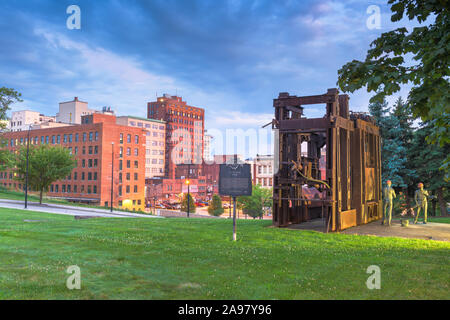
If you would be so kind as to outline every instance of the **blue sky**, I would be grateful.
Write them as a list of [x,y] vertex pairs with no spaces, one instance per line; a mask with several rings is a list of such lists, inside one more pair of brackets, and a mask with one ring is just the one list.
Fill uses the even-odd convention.
[[[298,95],[324,94],[327,88],[336,87],[337,70],[348,61],[364,58],[370,43],[379,35],[396,27],[415,25],[407,20],[394,25],[390,22],[390,10],[385,1],[371,0],[338,1],[246,0],[217,0],[191,1],[151,0],[72,1],[2,0],[0,4],[0,86],[12,87],[22,93],[25,102],[14,105],[13,110],[31,109],[51,115],[57,112],[59,102],[71,100],[75,96],[89,103],[90,108],[113,107],[118,114],[146,115],[146,103],[155,99],[156,94],[168,93],[181,95],[189,104],[206,108],[206,127],[211,130],[223,130],[227,128],[257,128],[271,120],[273,112],[272,101],[282,90]],[[67,14],[66,9],[71,3],[81,7],[81,30],[69,30],[66,26]],[[379,5],[381,12],[381,29],[367,29],[366,22],[369,16],[366,11],[370,5]],[[370,95],[362,90],[351,96],[350,109],[357,111],[366,111]],[[324,115],[324,106],[307,107],[307,114],[311,116]],[[400,93],[406,98],[406,88]]]

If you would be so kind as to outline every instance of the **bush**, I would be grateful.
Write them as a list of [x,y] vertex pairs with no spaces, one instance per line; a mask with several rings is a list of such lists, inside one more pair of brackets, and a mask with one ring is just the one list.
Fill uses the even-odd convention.
[[224,208],[222,207],[222,203],[221,199],[219,195],[213,195],[211,204],[209,205],[208,209],[208,213],[213,216],[219,216],[224,213]]
[[[189,213],[195,213],[196,211],[196,206],[194,201],[191,195],[189,194]],[[182,201],[181,210],[183,212],[187,212],[188,210],[188,201],[187,203],[188,195],[186,194],[185,194]]]

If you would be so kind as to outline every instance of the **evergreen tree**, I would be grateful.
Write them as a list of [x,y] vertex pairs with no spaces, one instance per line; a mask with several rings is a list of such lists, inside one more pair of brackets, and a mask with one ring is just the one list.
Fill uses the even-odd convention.
[[[195,203],[191,194],[189,194],[189,213],[195,213],[196,211],[196,207]],[[181,210],[183,212],[188,212],[188,194],[185,194],[182,201]]]
[[394,114],[390,114],[390,109],[386,101],[380,102],[374,102],[369,105],[369,113],[375,118],[375,122],[380,129],[382,158],[382,180],[384,184],[387,180],[391,180],[393,187],[407,188],[407,184],[404,178],[404,173],[407,161],[406,155],[407,151],[402,138],[402,131],[399,119]]
[[450,154],[450,145],[448,144],[443,147],[436,145],[428,144],[425,137],[429,136],[434,129],[433,124],[429,122],[426,122],[421,124],[420,128],[414,132],[411,150],[411,162],[416,173],[413,186],[416,186],[418,182],[423,182],[426,189],[430,191],[437,196],[441,213],[441,215],[447,215],[446,203],[450,201],[449,194],[450,182],[445,180],[445,172],[440,169],[440,165],[445,158]]
[[212,196],[212,201],[208,208],[208,213],[213,216],[219,216],[223,214],[224,212],[224,210],[222,206],[222,202],[220,196],[216,194]]

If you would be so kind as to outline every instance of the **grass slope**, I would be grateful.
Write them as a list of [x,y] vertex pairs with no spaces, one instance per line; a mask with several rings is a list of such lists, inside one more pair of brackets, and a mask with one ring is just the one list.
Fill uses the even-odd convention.
[[[269,228],[270,222],[256,220],[238,221],[238,242],[230,241],[232,222],[224,219],[101,219],[75,220],[71,217],[0,208],[0,299],[223,299],[450,299],[449,286],[450,244],[446,242],[319,233],[307,231]],[[81,267],[82,290],[68,290],[65,285],[68,275],[65,270],[72,264]],[[369,265],[378,265],[381,269],[381,290],[368,290],[365,283],[368,277],[366,270]],[[25,219],[42,220],[37,222],[24,222]]]

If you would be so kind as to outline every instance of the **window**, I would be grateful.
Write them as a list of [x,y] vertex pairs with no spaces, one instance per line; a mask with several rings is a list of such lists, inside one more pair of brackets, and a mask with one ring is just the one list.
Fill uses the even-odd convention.
[[63,142],[66,143],[67,143],[67,136],[65,133],[63,137]]
[[122,183],[122,173],[119,173],[119,182]]
[[88,159],[88,167],[91,168],[92,168],[93,164],[93,159]]
[[121,160],[119,160],[119,170],[122,170],[123,168],[123,161]]
[[94,172],[93,176],[93,180],[96,181],[97,181],[98,176],[97,173],[98,172]]
[[74,172],[74,180],[77,180],[77,172]]
[[138,166],[138,161],[134,161],[134,168],[136,168],[137,170]]
[[138,186],[136,185],[134,185],[134,193],[137,193],[138,191]]
[[139,136],[137,135],[135,135],[135,144],[138,144],[139,142]]
[[97,187],[95,184],[93,187],[93,193],[96,194],[97,194]]
[[[122,186],[120,185],[118,189],[119,196],[122,196]],[[119,201],[119,205],[121,206],[121,201]]]
[[89,132],[89,141],[93,141],[93,132]]
[[55,144],[55,137],[53,134],[52,139],[52,144]]
[[89,151],[88,152],[90,155],[93,154],[93,148],[94,147],[90,146],[88,148]]
[[84,131],[83,136],[83,140],[81,141],[86,142],[87,135]]
[[130,156],[131,154],[131,148],[127,148],[127,156]]
[[88,172],[88,181],[91,181],[92,179],[92,173],[90,172]]
[[127,136],[127,143],[131,143],[131,136],[129,133]]
[[135,156],[138,156],[138,148],[135,148],[134,153]]
[[138,180],[138,173],[134,173],[134,180]]
[[127,160],[127,168],[130,168],[131,167],[131,163],[130,160]]
[[94,163],[93,166],[96,167],[98,166],[98,159],[94,159]]
[[98,154],[98,146],[95,146],[94,149],[94,154]]
[[130,173],[126,173],[126,180],[129,181],[130,179]]
[[120,138],[119,143],[123,144],[123,133],[120,133]]
[[76,193],[77,193],[77,185],[74,185],[73,192]]
[[126,186],[126,193],[130,193],[130,186]]
[[86,148],[84,145],[82,148],[82,153],[83,155],[86,154]]
[[81,174],[81,180],[83,180],[84,182],[85,178],[85,174],[83,171]]
[[85,168],[86,164],[85,159],[82,159],[82,168]]
[[57,144],[60,144],[60,135],[57,135]]
[[73,142],[72,141],[72,134],[69,134],[68,139],[69,143]]
[[75,142],[78,142],[79,140],[79,135],[77,132],[75,135]]
[[99,136],[98,132],[95,132],[95,141],[98,141],[98,136]]

